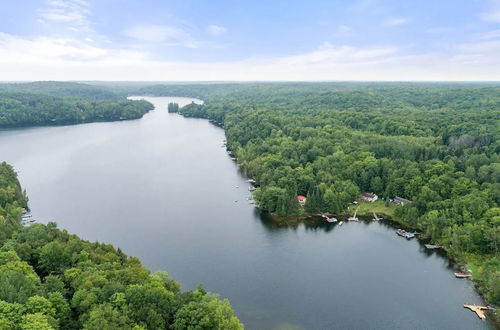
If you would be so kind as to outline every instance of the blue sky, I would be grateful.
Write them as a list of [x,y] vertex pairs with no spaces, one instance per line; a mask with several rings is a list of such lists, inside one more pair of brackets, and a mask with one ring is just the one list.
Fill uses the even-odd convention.
[[500,0],[478,0],[403,1],[381,0],[327,1],[195,0],[25,0],[0,2],[0,80],[296,80],[500,80]]

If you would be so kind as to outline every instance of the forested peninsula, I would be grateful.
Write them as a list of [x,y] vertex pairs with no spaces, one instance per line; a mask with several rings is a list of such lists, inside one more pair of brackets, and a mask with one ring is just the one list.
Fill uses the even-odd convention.
[[102,87],[76,83],[44,82],[36,82],[34,83],[0,84],[0,128],[49,125],[63,125],[84,123],[89,122],[125,120],[141,118],[144,114],[153,109],[152,104],[143,100],[137,101],[128,100],[122,95]]
[[120,250],[108,244],[88,242],[57,228],[56,223],[23,225],[21,217],[28,201],[26,195],[22,190],[13,168],[4,162],[0,164],[0,329],[5,330],[100,329],[222,329],[242,329],[242,325],[234,315],[229,302],[205,291],[201,286],[195,290],[182,292],[179,283],[171,279],[166,272],[151,273],[137,258],[127,256]]
[[[284,217],[329,212],[335,214],[346,212],[347,207],[364,192],[373,192],[381,197],[381,203],[398,196],[412,202],[394,209],[393,219],[405,226],[423,232],[427,240],[444,246],[450,256],[471,270],[476,284],[489,303],[500,305],[500,144],[500,87],[494,84],[422,83],[251,83],[247,84],[184,85],[180,86],[159,85],[143,88],[141,94],[189,96],[204,99],[205,105],[191,104],[180,109],[181,115],[209,119],[225,128],[228,148],[247,175],[255,180],[258,187],[254,194],[257,204],[264,210]],[[303,207],[298,204],[297,195],[307,196],[307,201]]]

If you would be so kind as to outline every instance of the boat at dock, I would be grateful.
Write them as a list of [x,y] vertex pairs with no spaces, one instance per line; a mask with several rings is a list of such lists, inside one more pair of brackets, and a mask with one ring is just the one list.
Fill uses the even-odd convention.
[[334,217],[331,217],[331,218],[323,214],[322,216],[321,214],[322,217],[326,219],[326,221],[330,223],[334,223],[338,222],[338,219]]
[[415,233],[406,231],[407,230],[399,229],[397,231],[396,229],[396,234],[409,240],[415,237]]
[[247,189],[251,192],[252,192],[256,190],[257,189],[253,186],[251,186]]
[[455,277],[458,278],[471,278],[472,276],[472,274],[465,272],[458,272],[454,273]]
[[411,232],[405,232],[404,237],[409,240],[410,239],[414,238],[415,236],[415,234]]

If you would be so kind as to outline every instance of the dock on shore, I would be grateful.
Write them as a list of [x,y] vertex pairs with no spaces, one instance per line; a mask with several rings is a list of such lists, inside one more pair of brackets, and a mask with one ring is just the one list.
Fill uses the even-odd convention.
[[483,310],[487,310],[489,308],[485,306],[469,305],[465,305],[464,303],[464,308],[467,308],[476,313],[479,318],[484,319],[486,318],[486,316]]

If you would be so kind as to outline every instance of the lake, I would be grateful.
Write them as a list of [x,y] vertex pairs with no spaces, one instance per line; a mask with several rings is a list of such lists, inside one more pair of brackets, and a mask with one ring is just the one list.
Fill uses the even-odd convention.
[[367,222],[347,223],[342,226],[312,221],[295,226],[276,223],[261,215],[247,199],[250,195],[245,178],[223,148],[224,131],[205,120],[188,118],[167,113],[167,104],[174,101],[182,105],[190,103],[192,99],[167,97],[145,97],[157,108],[139,120],[54,127],[43,127],[0,131],[0,158],[14,165],[29,196],[34,218],[41,222],[56,221],[59,226],[86,239],[114,244],[130,255],[139,257],[151,270],[167,270],[171,277],[181,282],[184,289],[194,289],[200,282],[208,289],[230,299],[236,313],[248,329],[487,329],[494,327],[461,306],[483,303],[474,290],[471,281],[454,279],[452,266],[439,254],[426,249],[416,240],[408,241],[396,235],[392,226],[383,222]]

